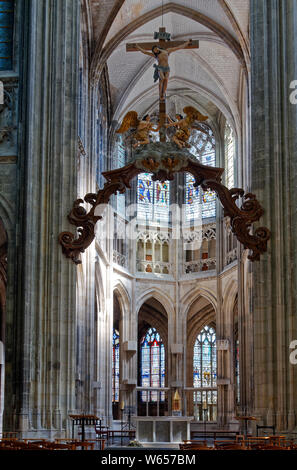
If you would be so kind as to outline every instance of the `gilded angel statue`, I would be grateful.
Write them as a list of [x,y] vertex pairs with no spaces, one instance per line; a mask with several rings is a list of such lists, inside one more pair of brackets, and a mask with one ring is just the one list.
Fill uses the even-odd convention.
[[129,111],[124,117],[120,127],[116,132],[117,133],[122,134],[126,132],[130,129],[135,129],[135,131],[131,134],[130,138],[132,138],[137,141],[133,144],[133,148],[150,143],[150,139],[149,139],[151,130],[158,133],[159,127],[154,127],[153,123],[150,121],[150,117],[147,113],[141,120],[138,119],[138,115],[136,111]]
[[172,121],[167,115],[169,122],[165,127],[176,127],[178,128],[173,137],[172,136],[172,141],[176,143],[179,148],[190,147],[188,143],[191,134],[191,130],[198,127],[194,125],[196,121],[200,122],[207,121],[208,117],[201,114],[198,110],[191,106],[186,106],[183,110],[187,117],[183,117],[180,113],[176,115],[177,121]]

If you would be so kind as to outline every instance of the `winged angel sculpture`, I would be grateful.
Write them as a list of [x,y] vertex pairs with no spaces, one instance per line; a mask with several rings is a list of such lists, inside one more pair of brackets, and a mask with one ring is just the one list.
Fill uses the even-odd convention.
[[176,115],[177,121],[173,121],[168,116],[169,123],[165,127],[176,127],[178,128],[173,137],[172,136],[172,141],[176,143],[179,148],[190,147],[188,143],[188,139],[190,138],[192,128],[193,129],[199,129],[199,126],[195,125],[195,121],[202,122],[207,120],[209,116],[203,116],[198,110],[191,106],[186,106],[183,110],[187,117],[183,117],[180,113]]
[[134,148],[150,143],[150,132],[158,132],[159,127],[154,127],[153,123],[150,120],[150,115],[145,115],[142,120],[138,119],[138,115],[136,111],[129,111],[124,117],[120,127],[115,133],[121,134],[125,133],[130,129],[136,129],[132,133],[130,137],[136,141],[132,146]]

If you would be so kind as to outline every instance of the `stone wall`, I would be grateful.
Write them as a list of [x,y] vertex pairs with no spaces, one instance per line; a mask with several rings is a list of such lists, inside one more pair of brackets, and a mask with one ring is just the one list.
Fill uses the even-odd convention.
[[296,257],[296,219],[297,127],[297,106],[292,104],[289,99],[291,82],[297,79],[296,23],[297,7],[295,0],[265,0],[261,1],[251,0],[251,26],[252,76],[251,90],[252,150],[252,188],[265,210],[261,223],[269,228],[272,234],[267,253],[260,261],[253,264],[253,304],[251,310],[253,314],[254,346],[254,412],[265,425],[276,425],[278,430],[295,429],[296,423],[297,399],[296,395],[297,375],[297,367],[289,362],[290,342],[297,338],[296,295],[297,270]]
[[68,228],[65,216],[69,211],[77,194],[77,145],[79,30],[79,0],[46,0],[42,2],[33,0],[29,2],[18,2],[17,23],[21,23],[20,90],[17,123],[19,139],[17,168],[11,161],[5,164],[6,176],[2,171],[4,188],[10,191],[8,195],[15,204],[17,231],[17,256],[9,257],[15,275],[14,292],[15,305],[8,309],[7,322],[6,381],[4,430],[19,429],[22,435],[59,436],[66,432],[68,424],[67,414],[74,409],[75,381],[75,329],[76,319],[75,296],[75,281],[76,269],[63,257],[57,241],[58,233]]

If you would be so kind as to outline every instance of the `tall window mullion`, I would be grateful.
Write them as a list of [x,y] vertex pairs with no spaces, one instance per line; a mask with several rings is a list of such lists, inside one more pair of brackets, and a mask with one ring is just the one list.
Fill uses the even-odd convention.
[[112,401],[115,402],[119,402],[119,390],[120,374],[119,353],[119,334],[118,330],[114,329],[113,334],[113,345],[112,366]]

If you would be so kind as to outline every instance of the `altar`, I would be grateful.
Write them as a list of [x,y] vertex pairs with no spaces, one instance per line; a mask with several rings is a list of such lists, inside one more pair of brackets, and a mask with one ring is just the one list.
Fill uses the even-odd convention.
[[132,418],[136,425],[136,439],[145,447],[153,446],[160,447],[164,446],[169,447],[176,447],[184,440],[190,440],[190,424],[194,417],[174,416],[136,416]]

